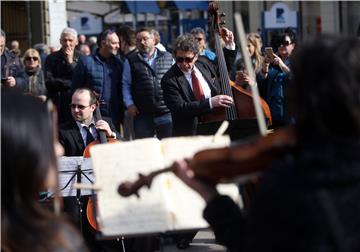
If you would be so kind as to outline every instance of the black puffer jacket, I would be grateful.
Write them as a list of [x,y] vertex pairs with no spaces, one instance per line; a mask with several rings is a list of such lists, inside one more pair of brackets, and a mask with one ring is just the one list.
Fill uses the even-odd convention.
[[274,162],[266,171],[261,181],[259,191],[247,216],[243,215],[235,203],[227,197],[220,196],[210,201],[204,212],[204,216],[213,228],[219,242],[223,243],[232,251],[301,251],[305,252],[360,251],[360,141],[356,139],[339,139],[330,141],[326,139],[319,139],[303,143],[295,153],[290,153],[281,160]]
[[134,53],[128,56],[128,59],[131,67],[132,75],[132,94],[135,104],[141,113],[157,115],[165,114],[170,112],[168,108],[166,107],[163,96],[163,91],[161,87],[161,80],[163,76],[168,70],[172,66],[173,60],[171,54],[167,52],[163,52],[158,50],[157,55],[155,62],[156,67],[154,71],[146,62],[140,52]]

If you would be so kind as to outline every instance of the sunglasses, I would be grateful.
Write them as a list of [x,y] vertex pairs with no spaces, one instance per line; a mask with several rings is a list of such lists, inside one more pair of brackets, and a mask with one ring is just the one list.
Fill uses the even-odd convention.
[[38,61],[38,57],[26,57],[25,60],[28,61],[33,60],[34,61]]
[[292,43],[291,42],[286,40],[287,41],[283,41],[280,45],[281,46],[288,46]]
[[203,38],[199,37],[195,37],[196,40],[199,41],[199,42],[203,40]]
[[179,63],[183,63],[185,61],[186,63],[190,63],[194,60],[195,56],[191,57],[176,57],[176,62]]
[[87,106],[75,104],[70,104],[70,108],[73,109],[79,108],[77,109],[81,110],[85,110],[84,109],[91,106],[93,104],[91,104]]

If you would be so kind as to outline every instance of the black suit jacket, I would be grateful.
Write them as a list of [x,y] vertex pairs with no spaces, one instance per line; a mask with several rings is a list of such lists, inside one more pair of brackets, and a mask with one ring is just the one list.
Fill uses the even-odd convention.
[[[59,130],[59,140],[65,150],[65,156],[82,156],[86,146],[85,145],[81,136],[80,131],[75,121],[76,120],[72,120],[60,125]],[[102,119],[108,122],[109,125],[112,130],[112,131],[116,133],[117,139],[121,138],[120,134],[116,131],[114,126],[110,118],[104,117]]]
[[[209,103],[209,99],[205,99],[201,101],[197,101],[190,86],[183,73],[175,63],[162,78],[161,85],[164,92],[164,98],[167,106],[171,111],[173,122],[173,135],[176,136],[195,135],[198,121],[198,116],[212,112]],[[212,70],[212,67],[202,62],[197,61],[195,64],[207,82],[211,90],[211,96],[214,96],[220,93],[220,85],[216,75]]]

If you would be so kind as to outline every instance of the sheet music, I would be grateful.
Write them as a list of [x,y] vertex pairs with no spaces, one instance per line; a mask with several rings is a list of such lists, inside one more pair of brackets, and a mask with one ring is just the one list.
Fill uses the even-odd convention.
[[127,142],[99,145],[94,146],[90,151],[93,160],[94,170],[97,180],[102,189],[98,194],[99,211],[98,212],[102,221],[103,230],[101,230],[104,235],[110,235],[148,233],[161,232],[167,230],[166,216],[166,210],[162,201],[163,195],[159,176],[154,180],[151,186],[151,190],[145,187],[139,190],[140,198],[138,198],[134,195],[129,197],[121,197],[117,192],[117,188],[120,182],[127,181],[135,181],[138,177],[138,171],[146,175],[151,171],[158,169],[164,166],[159,139],[153,138],[149,138]]
[[213,148],[217,148],[229,146],[231,141],[229,136],[225,135],[226,136],[219,136],[214,139],[212,136],[196,136],[186,137],[166,138],[161,141],[164,155],[165,163],[165,167],[169,166],[176,160],[183,158],[192,158],[195,153],[201,150]]
[[[69,157],[65,156],[58,159],[58,169],[59,185],[59,189],[65,188],[60,191],[60,196],[65,197],[72,196],[76,196],[76,190],[77,189],[73,188],[74,183],[77,183],[77,179],[76,174],[68,185],[67,184],[70,180],[72,176],[76,173],[77,168],[80,164],[82,172],[92,181],[95,181],[95,178],[93,172],[91,160],[89,158],[85,158],[81,156],[77,156]],[[81,183],[86,184],[92,184],[82,173],[81,179]],[[81,189],[81,195],[83,196],[87,195],[91,195],[91,190]]]
[[[172,173],[166,173],[158,176],[153,180],[150,190],[145,186],[139,190],[140,199],[135,196],[125,197],[120,196],[117,192],[119,184],[126,181],[135,182],[138,178],[138,172],[147,175],[152,171],[164,168],[171,164],[175,160],[186,157],[191,157],[199,150],[212,147],[222,147],[230,145],[230,139],[226,136],[217,138],[214,144],[212,137],[185,137],[164,139],[160,141],[156,138],[141,139],[129,142],[123,142],[105,145],[97,145],[90,150],[97,182],[103,188],[98,194],[99,215],[102,222],[102,232],[104,236],[131,235],[149,233],[157,233],[172,230],[205,228],[209,226],[202,216],[202,211],[206,205],[203,199],[195,192],[189,188]],[[238,195],[237,187],[232,186],[233,192]]]

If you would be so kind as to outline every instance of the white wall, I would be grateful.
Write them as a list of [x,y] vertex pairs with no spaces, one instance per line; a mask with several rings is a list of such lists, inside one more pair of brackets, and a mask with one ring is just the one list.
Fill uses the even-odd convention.
[[67,21],[66,4],[65,0],[48,0],[49,14],[49,24],[50,46],[55,47],[60,47],[60,40],[59,42],[61,32],[63,29],[67,27]]

